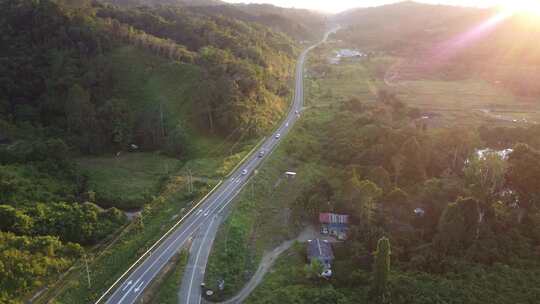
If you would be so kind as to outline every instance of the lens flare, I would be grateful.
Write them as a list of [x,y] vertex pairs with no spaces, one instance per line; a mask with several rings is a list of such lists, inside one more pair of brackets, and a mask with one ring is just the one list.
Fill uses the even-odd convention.
[[537,17],[540,23],[540,0],[506,0],[500,2],[499,7],[503,13],[512,14],[510,15],[519,14],[526,14],[531,15]]

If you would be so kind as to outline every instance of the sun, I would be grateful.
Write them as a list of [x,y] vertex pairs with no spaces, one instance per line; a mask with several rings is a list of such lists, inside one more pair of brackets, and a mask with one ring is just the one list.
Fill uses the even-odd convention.
[[525,14],[533,16],[539,18],[540,22],[540,0],[504,0],[500,1],[499,8],[505,13],[509,15],[521,14]]

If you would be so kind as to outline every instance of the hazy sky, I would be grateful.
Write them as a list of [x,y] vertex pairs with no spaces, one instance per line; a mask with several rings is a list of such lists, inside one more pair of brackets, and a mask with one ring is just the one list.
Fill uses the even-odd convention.
[[[223,0],[227,2],[238,3],[270,3],[278,6],[285,7],[306,8],[328,12],[339,12],[351,8],[373,6],[397,2],[401,2],[398,0]],[[480,6],[493,6],[503,1],[501,0],[420,0],[417,2],[435,3],[439,3],[455,5]],[[513,1],[511,0],[503,0],[506,1]]]

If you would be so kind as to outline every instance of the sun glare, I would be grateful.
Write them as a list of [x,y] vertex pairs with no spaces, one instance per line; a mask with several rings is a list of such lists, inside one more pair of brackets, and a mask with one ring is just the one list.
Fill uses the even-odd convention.
[[499,6],[503,12],[510,15],[519,14],[528,14],[540,18],[540,0],[504,0]]

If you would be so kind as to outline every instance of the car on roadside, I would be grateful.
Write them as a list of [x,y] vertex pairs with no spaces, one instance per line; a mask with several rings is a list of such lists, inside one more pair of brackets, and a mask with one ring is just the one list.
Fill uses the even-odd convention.
[[281,136],[280,132],[279,134],[278,132],[275,136],[276,139],[279,139]]
[[247,175],[248,172],[247,169],[243,169],[245,170],[242,170],[241,174],[242,172],[242,175]]

